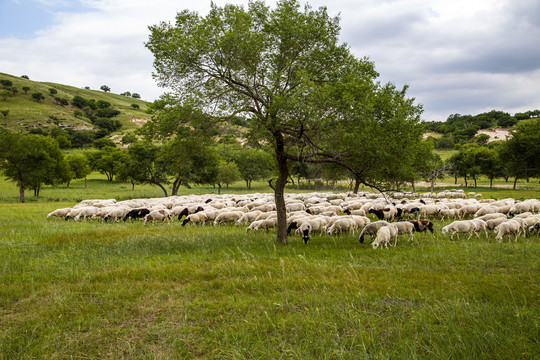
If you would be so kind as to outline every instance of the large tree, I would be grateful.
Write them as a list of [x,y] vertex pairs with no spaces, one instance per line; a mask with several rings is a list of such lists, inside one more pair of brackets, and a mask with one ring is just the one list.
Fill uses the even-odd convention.
[[147,46],[154,54],[155,77],[160,85],[172,89],[172,95],[182,103],[194,104],[216,118],[232,117],[241,114],[249,118],[251,126],[250,138],[272,146],[278,174],[276,181],[270,183],[274,190],[277,213],[277,243],[287,243],[286,219],[284,190],[289,174],[288,161],[330,162],[339,160],[339,153],[329,147],[331,137],[342,136],[343,124],[356,123],[364,108],[369,113],[374,100],[371,95],[380,89],[373,63],[365,59],[357,59],[351,53],[347,45],[339,43],[339,18],[329,16],[324,6],[316,10],[307,5],[302,10],[297,0],[281,0],[273,10],[260,1],[249,2],[247,9],[230,4],[220,8],[213,4],[208,15],[204,17],[187,10],[177,13],[176,24],[162,23],[151,27],[151,34]]

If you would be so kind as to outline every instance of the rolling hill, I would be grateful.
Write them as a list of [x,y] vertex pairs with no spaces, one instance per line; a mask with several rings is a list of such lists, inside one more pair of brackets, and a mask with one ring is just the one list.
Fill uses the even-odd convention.
[[[71,86],[47,82],[38,82],[0,72],[0,81],[7,80],[13,83],[11,87],[16,89],[15,94],[11,89],[0,85],[0,127],[13,131],[24,133],[36,128],[41,128],[45,130],[56,126],[64,128],[72,128],[76,130],[95,129],[94,123],[76,107],[70,103],[76,95],[88,100],[92,99],[96,102],[103,101],[111,103],[111,108],[119,111],[118,115],[112,118],[121,122],[122,128],[116,133],[122,133],[137,128],[151,117],[146,112],[149,102],[127,96],[102,91],[78,88]],[[44,98],[38,102],[32,98],[34,93],[41,93]],[[80,114],[75,114],[78,109]],[[7,117],[3,114],[7,111]]]

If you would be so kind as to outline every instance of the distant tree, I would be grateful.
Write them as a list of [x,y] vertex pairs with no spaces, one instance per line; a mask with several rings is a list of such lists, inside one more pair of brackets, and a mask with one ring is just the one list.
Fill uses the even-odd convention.
[[54,95],[57,94],[57,90],[53,88],[49,88],[49,93],[50,95]]
[[533,119],[520,121],[512,132],[512,137],[505,142],[501,152],[501,158],[508,168],[509,174],[515,178],[514,183],[515,190],[518,178],[526,179],[530,177],[536,177],[540,176],[540,118]]
[[13,96],[14,96],[18,93],[18,89],[16,87],[12,87],[8,90],[10,90]]
[[6,89],[11,88],[13,84],[12,81],[5,79],[0,79],[0,86],[1,84],[4,89]]
[[473,140],[475,141],[473,142],[480,145],[484,145],[487,144],[490,138],[489,135],[485,134],[480,134],[476,136],[475,136]]
[[140,94],[136,93],[133,93],[131,96],[136,99],[140,99],[141,98]]
[[137,104],[131,104],[131,107],[134,109],[138,109],[141,107]]
[[148,142],[138,142],[130,145],[127,151],[128,157],[119,170],[117,179],[123,181],[130,181],[133,188],[136,183],[143,184],[150,184],[160,187],[163,191],[165,196],[169,196],[165,186],[168,182],[168,177],[163,166],[159,165],[159,158],[162,147]]
[[32,93],[32,99],[37,102],[39,102],[44,99],[45,99],[45,98],[41,92],[35,92],[37,93]]
[[83,89],[90,90],[90,87],[88,86],[84,86]]
[[9,114],[9,110],[0,110],[0,113],[5,117],[3,118],[7,118],[8,114]]
[[229,185],[241,179],[240,172],[237,165],[233,162],[227,162],[223,160],[220,160],[218,166],[218,174],[216,179],[216,183],[218,186],[218,194],[222,193],[221,192],[222,185],[225,184],[228,189]]
[[103,91],[106,92],[110,92],[111,88],[110,90],[110,87],[106,85],[103,85],[99,88]]
[[22,78],[29,80],[29,76],[27,75],[21,75],[21,79]]
[[261,150],[247,148],[237,152],[233,156],[241,176],[245,181],[247,189],[251,189],[252,181],[266,178],[272,174],[272,159],[271,155]]
[[73,115],[77,118],[81,118],[83,116],[83,112],[80,110],[77,109],[73,111]]
[[57,142],[53,139],[45,136],[37,135],[27,135],[15,134],[4,131],[0,131],[0,163],[0,171],[9,179],[16,183],[19,188],[19,198],[21,203],[25,203],[25,189],[33,189],[35,197],[37,197],[43,184],[48,184],[53,185],[65,179],[68,173],[68,168]]
[[128,97],[131,97],[131,93],[128,91],[121,93],[120,95]]
[[66,156],[66,162],[68,163],[70,171],[70,176],[67,182],[67,187],[69,187],[71,180],[76,179],[85,179],[85,188],[87,188],[87,177],[91,172],[92,170],[90,166],[88,158],[86,156],[79,154],[70,154]]
[[108,181],[113,181],[114,177],[125,163],[128,159],[128,155],[126,151],[121,149],[107,146],[102,149],[97,151],[93,151],[86,154],[89,160],[92,169],[106,175]]
[[510,127],[514,126],[517,122],[516,118],[515,117],[507,116],[509,117],[504,117],[499,119],[498,122],[498,126],[503,127]]
[[120,114],[121,113],[119,110],[111,108],[100,108],[95,111],[95,115],[102,118],[111,118],[116,116]]
[[111,147],[115,148],[116,146],[116,145],[111,139],[105,138],[99,138],[101,139],[94,140],[93,143],[93,147],[97,149],[102,149],[105,147]]
[[30,89],[31,91],[31,88],[27,86],[23,86],[22,89],[25,93],[26,95]]

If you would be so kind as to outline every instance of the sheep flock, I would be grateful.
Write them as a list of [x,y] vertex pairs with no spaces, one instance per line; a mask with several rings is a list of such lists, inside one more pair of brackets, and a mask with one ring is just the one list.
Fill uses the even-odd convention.
[[[483,199],[481,195],[460,190],[450,190],[437,193],[394,193],[390,195],[364,192],[356,194],[350,193],[311,193],[285,194],[288,234],[300,236],[306,245],[313,233],[337,236],[344,234],[358,234],[361,244],[368,235],[373,248],[396,246],[400,235],[405,235],[408,242],[413,242],[415,232],[434,233],[434,221],[453,220],[450,224],[442,227],[441,234],[449,234],[450,239],[485,235],[501,242],[505,239],[517,241],[520,236],[529,236],[540,231],[540,202],[537,198],[520,201],[509,198],[497,200]],[[191,195],[118,201],[114,199],[98,200],[83,200],[72,208],[58,209],[46,215],[48,219],[63,219],[77,221],[127,222],[143,221],[143,225],[177,221],[183,226],[223,225],[232,224],[245,227],[247,231],[269,231],[277,226],[277,215],[275,210],[274,195],[270,193],[254,193],[256,194]]]

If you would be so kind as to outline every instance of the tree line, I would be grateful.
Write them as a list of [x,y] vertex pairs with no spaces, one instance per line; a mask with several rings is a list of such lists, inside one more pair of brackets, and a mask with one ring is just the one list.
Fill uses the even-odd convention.
[[468,143],[476,143],[485,144],[487,141],[487,135],[475,136],[479,130],[488,129],[496,127],[506,128],[510,128],[514,126],[520,121],[540,117],[540,110],[532,110],[520,113],[517,113],[512,116],[508,113],[496,110],[474,115],[467,115],[453,114],[448,117],[446,121],[442,122],[433,121],[424,123],[425,132],[433,132],[443,135],[437,138],[433,136],[432,140],[436,149],[453,149],[458,146]]

